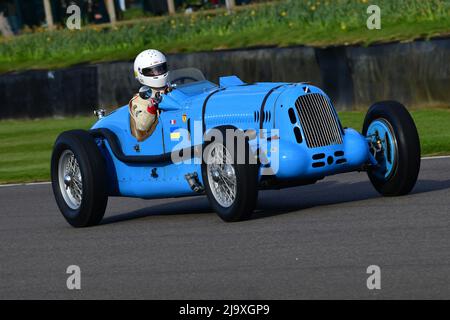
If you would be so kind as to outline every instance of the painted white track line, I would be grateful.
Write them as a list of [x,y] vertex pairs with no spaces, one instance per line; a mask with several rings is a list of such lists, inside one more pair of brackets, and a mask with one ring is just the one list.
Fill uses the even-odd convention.
[[[48,181],[49,182],[43,182],[29,183],[25,183],[7,184],[0,184],[0,188],[10,187],[25,186],[45,185],[48,185],[52,183]],[[450,158],[450,156],[433,156],[429,157],[423,157],[420,159],[424,160],[443,159],[445,159]]]
[[443,159],[450,158],[450,156],[433,156],[429,157],[423,157],[420,159],[425,160],[439,159]]
[[0,188],[4,187],[8,187],[25,186],[42,185],[47,185],[52,183],[50,182],[37,182],[33,183],[25,183],[7,184],[0,184]]

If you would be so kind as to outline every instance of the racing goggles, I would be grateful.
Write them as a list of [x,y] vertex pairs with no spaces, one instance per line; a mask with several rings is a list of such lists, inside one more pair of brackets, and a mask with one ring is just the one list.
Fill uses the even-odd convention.
[[167,63],[163,63],[155,66],[144,68],[143,68],[141,72],[142,74],[143,75],[147,77],[153,77],[162,75],[168,72]]

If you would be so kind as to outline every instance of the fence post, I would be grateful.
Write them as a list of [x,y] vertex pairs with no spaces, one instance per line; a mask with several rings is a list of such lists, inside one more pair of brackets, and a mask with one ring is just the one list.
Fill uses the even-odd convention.
[[50,1],[51,0],[43,0],[45,14],[46,20],[47,25],[50,30],[54,29],[54,22],[51,8]]

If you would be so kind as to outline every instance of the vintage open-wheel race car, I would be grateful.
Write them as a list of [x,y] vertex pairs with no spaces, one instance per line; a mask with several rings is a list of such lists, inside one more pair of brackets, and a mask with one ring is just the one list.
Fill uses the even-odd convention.
[[361,133],[342,126],[332,102],[325,92],[313,85],[305,83],[245,83],[235,76],[221,77],[218,85],[206,80],[201,72],[195,69],[182,69],[171,72],[172,91],[161,96],[157,125],[147,139],[139,142],[131,131],[128,106],[121,107],[107,115],[100,114],[99,119],[90,130],[73,130],[61,133],[55,143],[51,161],[52,186],[56,201],[64,217],[74,228],[96,225],[103,219],[109,196],[135,197],[147,199],[189,196],[206,194],[213,208],[224,221],[238,221],[249,218],[255,208],[259,189],[274,189],[311,184],[327,176],[350,171],[366,171],[375,189],[384,196],[397,196],[409,193],[416,183],[420,166],[420,144],[416,127],[408,111],[402,104],[392,101],[378,102],[371,106],[365,118]]

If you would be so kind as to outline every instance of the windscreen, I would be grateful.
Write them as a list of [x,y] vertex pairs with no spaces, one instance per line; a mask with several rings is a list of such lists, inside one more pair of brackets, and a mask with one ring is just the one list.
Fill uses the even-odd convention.
[[199,69],[193,68],[185,68],[181,69],[177,69],[169,72],[169,82],[178,86],[194,82],[206,80],[205,76],[203,74]]

